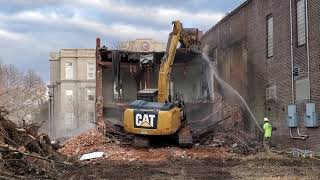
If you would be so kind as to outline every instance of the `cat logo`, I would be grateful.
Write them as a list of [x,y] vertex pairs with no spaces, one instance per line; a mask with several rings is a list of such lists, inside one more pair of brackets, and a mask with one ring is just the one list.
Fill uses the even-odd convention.
[[151,111],[145,111],[147,112],[135,110],[134,113],[134,127],[137,128],[155,129],[157,128],[157,112]]

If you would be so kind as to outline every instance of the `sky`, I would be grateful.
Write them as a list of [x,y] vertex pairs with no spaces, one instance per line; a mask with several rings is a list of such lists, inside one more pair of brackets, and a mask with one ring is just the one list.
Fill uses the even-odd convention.
[[171,22],[174,20],[179,20],[183,23],[184,27],[197,27],[205,32],[229,12],[230,12],[245,1],[243,0],[0,0],[0,64],[13,64],[21,70],[24,71],[31,69],[35,70],[42,78],[47,83],[49,79],[49,53],[64,48],[95,48],[95,41],[96,37],[100,37],[103,45],[111,48],[116,46],[117,42],[132,40],[139,38],[152,38],[158,41],[166,42],[171,28]]

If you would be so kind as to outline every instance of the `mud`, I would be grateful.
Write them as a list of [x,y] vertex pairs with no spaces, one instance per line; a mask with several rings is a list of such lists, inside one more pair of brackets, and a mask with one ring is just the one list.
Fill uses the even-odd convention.
[[70,167],[59,173],[56,177],[59,179],[318,179],[320,173],[318,170],[320,166],[320,162],[315,160],[307,159],[295,159],[280,155],[261,153],[255,155],[243,156],[232,154],[221,156],[217,154],[202,154],[205,150],[198,149],[194,150],[190,150],[189,154],[194,151],[195,155],[199,150],[201,155],[202,156],[171,156],[167,159],[158,161],[152,161],[136,160],[131,162],[125,161],[103,159],[86,162]]

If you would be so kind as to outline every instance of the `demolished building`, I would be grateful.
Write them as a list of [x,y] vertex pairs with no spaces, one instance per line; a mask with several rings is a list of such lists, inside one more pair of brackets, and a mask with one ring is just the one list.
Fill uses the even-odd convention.
[[[158,73],[159,71],[161,60],[165,56],[165,51],[155,52],[138,52],[118,50],[110,50],[106,47],[100,47],[100,39],[97,39],[97,68],[96,95],[97,99],[96,108],[97,120],[100,122],[113,123],[109,121],[115,121],[122,122],[123,118],[123,112],[129,103],[137,98],[138,91],[148,88],[157,88]],[[171,76],[170,87],[170,94],[174,94],[178,92],[183,95],[187,109],[187,116],[189,120],[194,119],[200,120],[212,115],[212,94],[207,80],[206,67],[201,58],[201,52],[195,52],[190,49],[178,49],[176,55]],[[195,35],[198,39],[201,36]],[[220,116],[220,114],[215,114],[215,116]]]

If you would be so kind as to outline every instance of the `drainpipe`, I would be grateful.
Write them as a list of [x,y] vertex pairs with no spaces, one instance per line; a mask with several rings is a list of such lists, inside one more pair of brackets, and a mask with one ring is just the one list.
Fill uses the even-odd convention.
[[309,43],[309,30],[308,23],[309,25],[308,16],[308,0],[305,1],[306,11],[306,39],[307,51],[307,55],[308,71],[308,75],[309,91],[309,95],[308,99],[310,103],[311,100],[311,89],[310,74],[310,58]]

